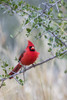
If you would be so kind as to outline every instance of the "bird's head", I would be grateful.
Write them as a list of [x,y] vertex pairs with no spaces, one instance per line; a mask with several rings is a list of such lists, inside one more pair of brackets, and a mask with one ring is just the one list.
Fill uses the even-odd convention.
[[33,43],[29,40],[28,41],[28,47],[30,50],[31,51],[35,51],[35,48]]

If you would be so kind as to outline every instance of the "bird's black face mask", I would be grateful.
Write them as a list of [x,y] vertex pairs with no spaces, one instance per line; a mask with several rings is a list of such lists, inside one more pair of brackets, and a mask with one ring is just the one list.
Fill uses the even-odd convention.
[[35,51],[35,50],[34,46],[29,46],[30,51]]

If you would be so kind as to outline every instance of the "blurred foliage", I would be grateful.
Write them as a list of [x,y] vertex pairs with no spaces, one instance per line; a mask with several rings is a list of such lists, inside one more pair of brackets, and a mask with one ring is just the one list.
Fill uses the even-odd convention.
[[[32,31],[36,29],[36,30],[40,30],[40,32],[34,36],[37,40],[38,39],[44,36],[48,41],[49,48],[48,52],[52,52],[53,48],[56,48],[57,49],[56,54],[58,53],[58,49],[59,51],[60,52],[61,52],[65,50],[66,50],[67,46],[63,46],[65,45],[61,42],[63,41],[63,42],[67,44],[67,36],[66,31],[67,33],[67,27],[66,29],[67,25],[66,13],[67,11],[66,2],[63,1],[65,0],[56,0],[58,1],[51,0],[48,2],[44,2],[42,3],[37,7],[30,5],[24,1],[20,0],[21,1],[17,0],[18,1],[12,0],[2,0],[0,1],[1,9],[4,9],[4,13],[8,12],[10,15],[15,14],[17,14],[25,18],[25,20],[23,24],[24,27],[26,28],[27,32],[26,36],[28,37],[30,36]],[[12,34],[11,33],[10,37],[13,38]],[[61,41],[60,41],[55,37],[58,37]],[[32,25],[31,26],[29,29],[28,25]],[[41,6],[44,6],[42,9]],[[26,27],[27,25],[27,29]]]

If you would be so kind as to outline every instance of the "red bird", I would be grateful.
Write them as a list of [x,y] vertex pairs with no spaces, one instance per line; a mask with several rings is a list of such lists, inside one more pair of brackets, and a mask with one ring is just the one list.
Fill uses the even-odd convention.
[[[19,62],[16,66],[9,74],[9,75],[13,75],[15,73],[19,71],[19,70],[22,66],[23,65],[29,65],[34,63],[38,57],[39,53],[35,50],[34,44],[30,41],[28,39],[28,45],[24,52],[20,55],[19,60]],[[13,78],[12,76],[10,79]],[[21,66],[21,64],[22,64],[22,65]]]

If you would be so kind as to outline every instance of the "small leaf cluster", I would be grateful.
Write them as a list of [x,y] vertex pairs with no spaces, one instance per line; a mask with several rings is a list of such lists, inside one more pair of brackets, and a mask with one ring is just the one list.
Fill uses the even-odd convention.
[[16,75],[16,79],[20,85],[21,83],[22,87],[24,85],[24,81],[17,76]]
[[10,69],[8,62],[7,64],[7,61],[3,61],[2,59],[0,60],[1,66],[1,67],[4,73],[1,75],[0,74],[0,79],[3,78],[8,78],[9,77],[8,72],[8,70],[11,70],[15,67],[11,67]]

